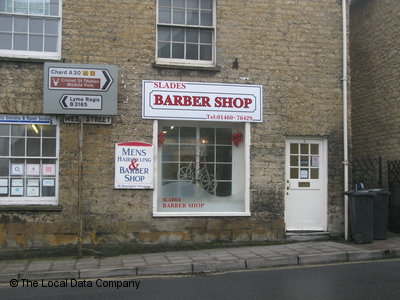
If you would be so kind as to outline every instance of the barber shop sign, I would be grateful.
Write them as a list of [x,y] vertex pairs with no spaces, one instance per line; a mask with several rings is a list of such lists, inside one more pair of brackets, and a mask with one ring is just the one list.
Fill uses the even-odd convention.
[[140,142],[127,142],[123,143],[119,143],[115,144],[115,189],[153,189],[154,185],[153,160],[153,145],[148,143]]
[[147,119],[190,120],[200,121],[245,122],[262,122],[262,86],[257,85],[239,84],[211,83],[185,82],[176,82],[145,80],[143,81],[142,118]]

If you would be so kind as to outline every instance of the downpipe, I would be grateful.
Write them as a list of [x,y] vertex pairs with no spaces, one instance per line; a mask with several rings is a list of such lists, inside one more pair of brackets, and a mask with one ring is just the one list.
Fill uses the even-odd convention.
[[[348,181],[349,177],[348,170],[348,78],[347,74],[348,72],[347,68],[348,60],[348,53],[347,49],[348,45],[347,40],[347,8],[348,10],[347,0],[342,0],[342,14],[343,48],[343,75],[342,79],[343,89],[343,143],[344,151],[343,155],[344,159],[343,161],[344,169],[344,192],[348,191]],[[344,195],[344,230],[345,240],[348,240],[349,222],[348,197],[347,195]]]

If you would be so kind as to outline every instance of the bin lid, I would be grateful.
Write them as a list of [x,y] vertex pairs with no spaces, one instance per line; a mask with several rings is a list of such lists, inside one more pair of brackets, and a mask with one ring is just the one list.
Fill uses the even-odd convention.
[[371,197],[379,195],[390,195],[390,192],[386,191],[382,189],[365,189],[361,190],[353,190],[345,192],[346,195],[351,196],[371,196]]
[[345,192],[346,195],[351,196],[369,196],[374,197],[378,195],[379,194],[375,191],[365,190],[351,190],[353,191],[349,191]]
[[375,192],[379,195],[390,195],[390,192],[383,189],[367,189],[368,191]]

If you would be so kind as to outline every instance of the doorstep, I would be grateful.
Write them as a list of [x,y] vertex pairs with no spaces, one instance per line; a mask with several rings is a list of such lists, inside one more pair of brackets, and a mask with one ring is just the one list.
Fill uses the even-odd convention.
[[286,242],[294,242],[315,241],[320,241],[329,240],[330,234],[329,232],[325,231],[287,231],[286,234]]

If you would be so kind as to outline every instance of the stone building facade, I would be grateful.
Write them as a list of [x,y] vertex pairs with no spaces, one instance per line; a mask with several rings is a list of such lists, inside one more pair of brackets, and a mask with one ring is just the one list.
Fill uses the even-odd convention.
[[399,79],[400,59],[398,55],[398,50],[400,45],[399,30],[399,24],[400,8],[397,1],[386,0],[382,1],[367,0],[369,1],[353,1],[351,8],[351,17],[350,22],[351,26],[350,45],[352,65],[351,69],[352,87],[351,93],[353,109],[353,152],[356,157],[380,156],[386,160],[396,160],[400,159],[399,150],[400,131],[398,126],[400,115],[400,107],[399,103],[400,91],[398,84]]
[[353,112],[353,169],[353,179],[362,181],[367,188],[381,187],[390,192],[388,220],[390,230],[394,232],[400,232],[400,200],[399,196],[400,178],[400,148],[399,144],[400,132],[398,124],[400,119],[400,89],[398,85],[400,62],[398,52],[400,41],[398,28],[399,24],[400,8],[397,2],[388,0],[382,1],[367,0],[369,1],[355,1],[351,2],[350,37],[350,49],[352,65],[351,70],[352,86],[351,93]]
[[[338,235],[343,233],[343,164],[342,75],[342,27],[341,2],[333,0],[278,1],[236,0],[200,1],[118,1],[64,0],[55,2],[62,14],[46,21],[59,24],[61,33],[53,49],[50,38],[48,48],[56,55],[47,57],[28,50],[27,56],[13,48],[18,44],[4,38],[11,49],[0,49],[0,112],[5,130],[3,140],[11,145],[3,155],[5,170],[1,175],[0,244],[3,253],[19,253],[28,250],[73,251],[79,243],[86,249],[134,249],[149,245],[185,245],[227,242],[255,242],[284,240],[287,230],[323,231]],[[245,207],[237,213],[181,213],[161,214],[154,193],[160,194],[163,175],[160,164],[169,141],[167,133],[164,145],[158,143],[163,126],[171,126],[167,121],[142,118],[143,85],[146,81],[168,83],[198,83],[247,87],[262,87],[262,122],[201,122],[172,120],[174,126],[181,128],[199,128],[204,124],[218,131],[222,125],[244,135],[240,145],[225,147],[229,156],[240,155],[231,161],[235,174],[226,167],[214,176],[228,176],[217,183],[227,186],[216,199],[230,194],[228,190],[243,182],[244,192],[239,200]],[[118,67],[117,90],[117,112],[110,125],[83,124],[82,173],[79,168],[79,139],[80,125],[65,123],[63,114],[44,114],[45,62],[88,65],[113,65]],[[155,153],[155,189],[116,189],[114,185],[115,167],[115,144],[136,141],[153,144]],[[198,28],[205,36],[199,51],[204,55],[194,63],[181,58],[178,47],[175,61],[162,49],[175,49],[171,42],[162,40],[163,30],[180,30],[184,25],[175,26],[174,10],[197,16],[208,26]],[[52,138],[57,144],[52,155],[35,160],[27,153],[14,152],[13,124],[25,129],[26,151],[30,149],[31,122],[38,122],[40,116],[46,117],[49,124],[57,127],[48,137],[44,126],[41,135],[42,150]],[[0,4],[0,33],[6,35],[13,30],[2,27],[8,20],[21,16],[7,6],[4,0]],[[44,13],[22,10],[22,15],[40,19]],[[47,190],[52,197],[50,203],[37,201]],[[316,206],[304,202],[310,195]],[[308,218],[315,218],[318,224],[307,224]],[[315,183],[319,193],[311,193]],[[31,115],[36,121],[26,122]],[[20,121],[13,123],[8,116]],[[35,173],[34,168],[39,167],[41,172]],[[186,35],[192,27],[186,26]],[[187,36],[184,45],[189,47]],[[19,166],[25,169],[18,174]]]

